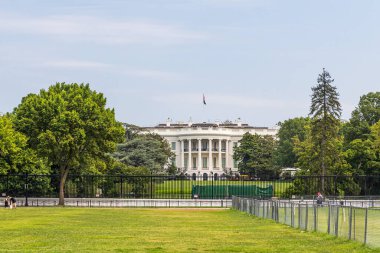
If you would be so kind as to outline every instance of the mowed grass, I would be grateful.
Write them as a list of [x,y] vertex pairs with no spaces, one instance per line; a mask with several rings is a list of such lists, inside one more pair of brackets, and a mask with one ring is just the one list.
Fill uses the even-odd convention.
[[[368,209],[367,228],[367,244],[376,247],[380,247],[380,209]],[[364,242],[365,236],[365,208],[353,208],[352,210],[351,239],[361,242]],[[338,236],[349,239],[349,231],[350,221],[349,217],[350,213],[350,207],[339,207],[338,232]],[[315,210],[317,215],[317,231],[324,233],[328,233],[328,222],[329,208],[325,206],[323,207],[319,207]],[[280,222],[290,225],[291,223],[291,207],[286,209],[282,208],[279,209]],[[294,226],[299,228],[299,212],[301,212],[302,223],[305,224],[306,210],[305,206],[300,208],[294,208]],[[307,222],[309,231],[314,231],[314,208],[308,207],[308,218]],[[331,234],[335,234],[335,218],[331,217],[330,224]],[[331,216],[337,216],[336,209],[331,214]],[[288,218],[285,221],[285,211]]]
[[246,186],[255,185],[259,187],[267,187],[271,185],[273,186],[274,192],[273,191],[274,196],[279,196],[289,188],[292,184],[291,182],[281,181],[226,181],[222,180],[212,181],[211,180],[207,181],[182,180],[181,180],[167,180],[160,183],[156,183],[154,186],[154,194],[160,196],[164,197],[167,195],[169,198],[175,195],[182,196],[182,194],[187,194],[191,199],[192,188],[194,185],[207,186],[218,186],[237,185]]
[[3,242],[0,248],[1,252],[11,251],[16,252],[380,252],[375,249],[366,248],[359,243],[335,238],[331,236],[315,233],[307,233],[267,220],[259,219],[241,212],[225,209],[138,209],[76,208],[19,208],[15,210],[0,209],[0,237]]

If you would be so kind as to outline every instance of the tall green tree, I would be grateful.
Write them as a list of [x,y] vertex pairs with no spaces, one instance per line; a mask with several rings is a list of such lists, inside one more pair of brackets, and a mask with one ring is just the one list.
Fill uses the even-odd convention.
[[345,138],[345,143],[347,144],[356,139],[367,140],[371,132],[370,128],[380,120],[380,92],[371,92],[362,96],[361,95],[358,105],[355,109],[351,114],[351,117],[348,123],[344,125],[343,131]]
[[372,148],[375,155],[375,157],[371,162],[370,167],[373,169],[367,174],[372,174],[372,175],[376,174],[380,174],[380,119],[378,122],[371,127],[371,134]]
[[0,174],[21,174],[28,173],[45,174],[48,172],[48,168],[42,159],[38,157],[35,151],[27,147],[27,137],[23,134],[15,130],[11,118],[8,116],[0,116]]
[[277,165],[281,167],[294,167],[297,160],[296,155],[294,151],[294,137],[298,136],[298,140],[303,141],[306,139],[306,133],[305,126],[309,123],[310,119],[302,117],[297,118],[289,119],[283,122],[279,122],[278,125],[280,128],[277,134],[278,144],[277,148],[275,151],[275,160]]
[[[144,167],[148,169],[151,173],[157,174],[161,174],[166,172],[165,170],[170,167],[170,162],[174,155],[171,151],[171,149],[167,141],[160,136],[156,134],[150,134],[152,133],[145,134],[136,134],[131,138],[127,138],[126,142],[118,144],[116,152],[112,154],[117,160],[130,167]],[[130,136],[128,129],[127,130],[127,137]]]
[[[324,176],[331,173],[338,174],[337,166],[342,166],[346,164],[342,151],[342,140],[339,134],[340,123],[341,107],[339,100],[339,95],[335,86],[332,85],[333,80],[328,72],[324,68],[323,71],[318,77],[316,86],[312,87],[312,91],[310,111],[309,115],[311,116],[310,136],[304,144],[300,143],[297,148],[298,155],[302,160],[306,160],[309,158],[301,156],[308,156],[313,157],[313,161],[310,165],[300,162],[298,164],[305,167],[310,174],[320,175],[322,176],[321,185],[321,190],[325,192],[325,181]],[[301,148],[306,145],[307,149]],[[303,153],[299,151],[303,149]]]
[[353,168],[355,174],[364,175],[369,175],[378,173],[380,168],[379,163],[379,159],[376,153],[373,143],[375,139],[372,128],[380,119],[380,92],[371,92],[360,97],[360,100],[358,105],[352,113],[349,121],[344,126],[342,131],[345,138],[345,143],[344,148],[347,155],[347,160]]
[[115,120],[114,110],[106,108],[106,99],[102,94],[92,90],[88,84],[75,84],[57,83],[46,90],[42,90],[37,94],[30,94],[23,98],[21,103],[14,111],[16,129],[23,133],[29,138],[28,142],[29,146],[37,151],[39,155],[47,158],[51,166],[58,169],[60,174],[59,191],[59,204],[64,206],[64,187],[69,171],[73,171],[80,172],[84,164],[94,163],[105,158],[106,154],[114,151],[117,142],[121,142],[124,134],[124,130],[120,123]]
[[239,141],[239,145],[234,148],[233,158],[238,161],[238,166],[240,174],[247,174],[253,177],[266,178],[270,178],[278,175],[278,168],[274,164],[274,152],[277,144],[275,139],[271,136],[267,135],[262,136],[256,134],[244,133],[243,138]]

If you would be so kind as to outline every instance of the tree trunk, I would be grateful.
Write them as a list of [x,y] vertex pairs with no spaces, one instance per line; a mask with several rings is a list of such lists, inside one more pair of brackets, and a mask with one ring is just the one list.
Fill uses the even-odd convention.
[[64,206],[64,188],[66,180],[69,170],[66,166],[61,166],[60,171],[60,176],[59,193],[59,204],[57,205]]

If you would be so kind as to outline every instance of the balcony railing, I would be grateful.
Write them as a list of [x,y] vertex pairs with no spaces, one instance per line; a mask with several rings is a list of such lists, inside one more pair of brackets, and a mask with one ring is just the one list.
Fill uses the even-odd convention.
[[[209,148],[207,147],[205,147],[207,148],[203,147],[202,146],[201,151],[209,151]],[[220,150],[217,148],[212,148],[211,150],[215,152],[217,152]],[[198,151],[198,148],[191,148],[191,151]],[[189,148],[184,148],[184,152],[189,152]],[[223,148],[222,147],[221,152],[226,152],[226,150],[227,149]]]

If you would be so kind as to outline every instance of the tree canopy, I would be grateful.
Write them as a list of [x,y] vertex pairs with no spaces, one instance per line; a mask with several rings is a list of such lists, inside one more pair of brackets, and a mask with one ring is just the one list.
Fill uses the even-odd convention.
[[371,175],[380,173],[380,159],[378,149],[376,145],[377,134],[376,134],[380,119],[380,92],[371,92],[360,97],[360,100],[358,105],[352,113],[349,121],[344,126],[342,131],[345,138],[344,147],[348,161],[352,167],[355,174],[362,175]]
[[171,151],[170,147],[167,141],[160,136],[156,134],[146,133],[148,134],[141,134],[135,133],[131,135],[130,129],[127,129],[126,134],[127,137],[125,142],[117,145],[117,149],[113,156],[125,165],[133,167],[144,167],[154,174],[160,174],[164,173],[166,169],[170,167],[170,161],[174,155]]
[[23,134],[15,130],[10,116],[0,116],[0,174],[4,174],[13,173],[17,174],[30,173],[46,174],[48,170],[44,163],[44,161],[38,157],[35,151],[27,147],[27,137]]
[[358,105],[352,113],[349,122],[344,126],[343,130],[345,137],[345,143],[348,143],[356,139],[366,140],[369,136],[371,131],[371,126],[377,123],[380,119],[380,92],[371,92],[362,96],[361,95]]
[[65,181],[70,170],[74,170],[78,173],[83,168],[83,164],[95,163],[104,159],[106,154],[114,151],[116,143],[121,141],[124,133],[124,128],[115,119],[114,110],[106,108],[106,100],[102,94],[91,90],[89,84],[75,84],[58,83],[45,90],[41,90],[39,94],[30,94],[23,98],[21,103],[14,111],[15,123],[16,129],[27,136],[29,146],[36,150],[41,157],[46,157],[50,165],[59,169],[60,177],[60,205],[64,205],[64,187]]
[[276,146],[276,141],[272,136],[266,135],[263,136],[255,134],[245,133],[242,138],[239,142],[239,145],[234,148],[233,158],[238,161],[238,166],[240,174],[247,174],[252,177],[263,178],[270,178],[278,174],[278,168],[274,164],[274,153]]
[[306,139],[306,132],[305,125],[309,124],[310,118],[299,117],[298,118],[288,119],[283,122],[279,122],[278,125],[280,128],[277,134],[278,144],[277,148],[275,152],[275,160],[277,165],[281,167],[294,167],[297,160],[296,154],[294,152],[294,137],[298,137],[298,140],[303,141]]

